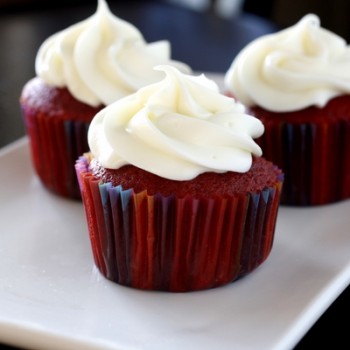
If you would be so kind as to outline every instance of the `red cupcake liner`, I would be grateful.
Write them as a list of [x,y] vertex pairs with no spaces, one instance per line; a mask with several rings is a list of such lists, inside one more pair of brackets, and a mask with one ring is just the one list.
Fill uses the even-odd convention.
[[299,206],[310,206],[328,204],[350,198],[350,124],[350,120],[336,120],[325,123],[302,123],[284,122],[271,119],[262,119],[265,126],[265,132],[257,141],[263,150],[264,157],[271,161],[283,170],[285,177],[281,199],[281,204]]
[[76,170],[79,181],[87,219],[88,227],[95,264],[105,277],[119,284],[139,289],[184,292],[213,288],[229,283],[248,274],[265,261],[272,249],[276,221],[282,185],[282,180],[273,187],[267,188],[259,193],[233,196],[225,198],[195,198],[188,196],[183,198],[165,197],[160,194],[148,195],[146,191],[136,193],[131,189],[123,189],[110,183],[102,183],[93,176],[89,170],[89,160],[85,157],[80,157],[76,164]]
[[57,116],[51,117],[45,114],[41,114],[26,107],[22,107],[27,134],[29,138],[32,161],[37,174],[44,186],[51,191],[57,194],[68,198],[77,199],[81,199],[80,191],[77,180],[75,169],[75,163],[79,156],[89,149],[87,141],[87,131],[90,123],[76,121],[66,120]]

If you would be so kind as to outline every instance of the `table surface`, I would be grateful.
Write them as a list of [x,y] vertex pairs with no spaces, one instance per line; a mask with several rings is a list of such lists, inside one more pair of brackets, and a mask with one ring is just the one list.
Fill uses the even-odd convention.
[[[172,46],[172,58],[188,63],[196,71],[224,73],[228,68],[233,58],[241,48],[253,39],[261,35],[272,32],[278,29],[274,24],[250,14],[242,13],[238,18],[226,19],[220,18],[212,12],[198,12],[156,1],[124,2],[110,0],[109,5],[113,13],[137,26],[148,42],[165,39],[169,40]],[[32,9],[13,11],[5,11],[0,8],[0,148],[25,135],[24,127],[19,108],[18,99],[25,82],[35,75],[34,68],[34,61],[36,53],[42,41],[55,32],[86,18],[95,12],[96,4],[88,1],[84,4],[75,4],[42,9]],[[307,349],[321,342],[330,341],[338,341],[342,344],[349,343],[345,328],[340,320],[347,316],[349,310],[350,288],[348,287],[330,307],[299,343],[295,349]]]

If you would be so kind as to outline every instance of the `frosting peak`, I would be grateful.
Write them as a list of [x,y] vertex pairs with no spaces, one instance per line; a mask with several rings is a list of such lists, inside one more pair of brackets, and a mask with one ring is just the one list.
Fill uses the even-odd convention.
[[171,64],[186,72],[191,71],[187,65],[170,59],[170,45],[168,41],[159,41],[148,44],[136,27],[112,14],[104,0],[99,0],[96,13],[87,19],[71,26],[53,35],[44,41],[38,51],[35,63],[36,74],[48,84],[60,87],[67,87],[73,96],[79,100],[90,105],[95,106],[102,104],[106,105],[137,90],[141,87],[160,80],[162,76],[159,72],[153,70],[154,65],[165,64]]
[[156,67],[156,70],[165,73],[165,79],[142,88],[135,93],[111,104],[99,112],[94,118],[89,129],[88,139],[91,152],[101,165],[107,168],[115,169],[127,164],[131,164],[165,178],[176,180],[189,180],[204,172],[224,172],[228,171],[245,172],[249,170],[252,162],[252,154],[261,156],[261,149],[252,139],[260,136],[264,129],[262,123],[256,118],[246,114],[244,107],[233,99],[221,94],[217,85],[203,75],[195,76],[184,74],[173,66],[164,65]]
[[282,112],[299,110],[313,105],[322,107],[333,97],[346,93],[350,93],[350,49],[345,40],[333,33],[320,27],[320,20],[315,14],[308,14],[293,26],[276,33],[261,37],[248,44],[235,58],[225,76],[225,86],[230,91],[243,103],[248,106],[258,105],[271,111]]

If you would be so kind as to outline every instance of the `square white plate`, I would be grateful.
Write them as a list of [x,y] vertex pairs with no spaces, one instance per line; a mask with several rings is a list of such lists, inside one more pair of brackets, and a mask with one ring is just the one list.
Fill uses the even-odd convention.
[[33,172],[29,156],[28,139],[24,138],[0,150],[0,342],[36,349],[107,349],[130,350],[136,349],[151,350],[262,349],[279,350],[292,348],[350,282],[350,200],[313,208],[280,208],[274,244],[271,254],[263,265],[246,277],[227,286],[211,290],[184,294],[139,291],[117,285],[103,278],[93,264],[82,203],[57,197],[44,189]]

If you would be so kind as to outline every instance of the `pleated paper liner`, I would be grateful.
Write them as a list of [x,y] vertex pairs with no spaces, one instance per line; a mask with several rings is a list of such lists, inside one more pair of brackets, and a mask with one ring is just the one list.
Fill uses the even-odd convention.
[[88,150],[87,137],[87,132],[89,123],[78,121],[65,120],[57,116],[52,117],[32,111],[28,108],[23,108],[23,113],[27,132],[29,139],[33,164],[36,172],[44,186],[49,190],[64,197],[75,199],[81,199],[75,168],[75,163],[79,156]]
[[165,197],[159,194],[149,196],[146,191],[136,193],[131,189],[123,189],[110,183],[102,183],[89,172],[89,160],[85,157],[79,157],[76,167],[84,203],[95,264],[105,277],[119,284],[139,289],[184,292],[213,288],[229,283],[251,272],[265,261],[272,249],[277,214],[282,184],[282,178],[275,186],[256,193],[220,198],[197,199],[190,196],[179,198],[172,196]]
[[348,119],[329,119],[324,123],[320,115],[320,122],[304,123],[283,122],[276,118],[262,119],[265,126],[265,133],[258,141],[262,148],[265,158],[271,161],[283,170],[285,177],[281,199],[281,204],[299,206],[310,206],[328,204],[350,198],[350,113]]

